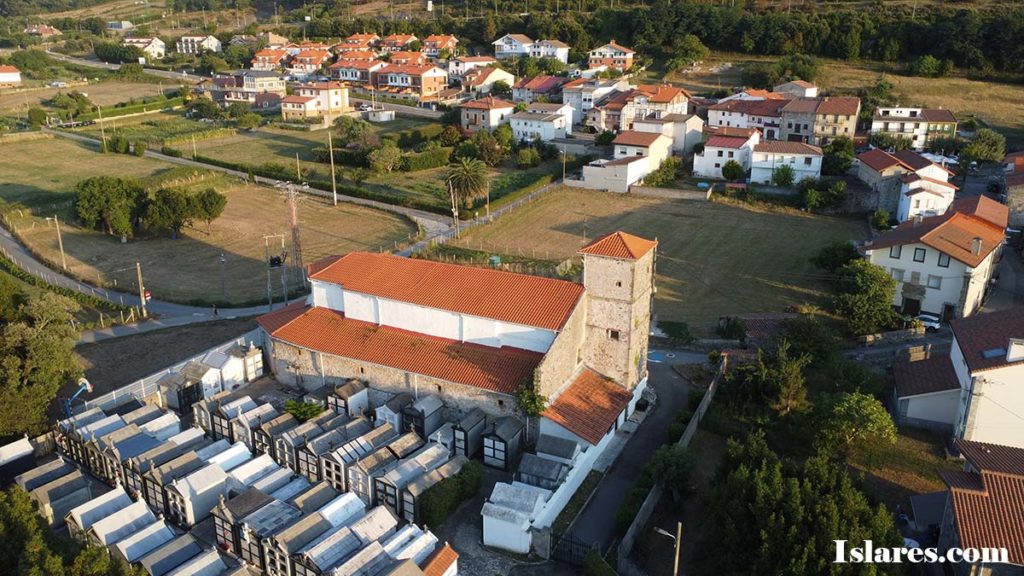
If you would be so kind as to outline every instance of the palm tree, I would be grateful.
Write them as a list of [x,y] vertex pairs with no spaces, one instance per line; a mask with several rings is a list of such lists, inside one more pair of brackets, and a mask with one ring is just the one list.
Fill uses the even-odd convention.
[[459,158],[459,162],[449,169],[445,179],[451,197],[453,216],[458,232],[458,208],[460,204],[469,207],[476,198],[487,197],[487,213],[489,217],[489,189],[488,170],[486,164],[477,158]]

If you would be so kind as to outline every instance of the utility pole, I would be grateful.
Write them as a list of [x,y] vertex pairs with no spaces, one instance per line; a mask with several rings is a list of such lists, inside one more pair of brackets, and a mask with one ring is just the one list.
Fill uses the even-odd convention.
[[567,156],[565,146],[563,143],[562,154],[562,180],[564,184],[566,176],[566,158]]
[[221,278],[222,300],[227,301],[226,294],[226,259],[223,251],[220,256],[221,272]]
[[333,145],[331,132],[328,129],[329,151],[332,181],[333,203],[336,207],[338,201],[337,196],[336,178],[334,158],[333,155]]
[[296,156],[296,177],[297,181],[302,179],[301,174],[299,155],[297,151]]
[[106,152],[107,148],[106,147],[105,132],[104,125],[102,117],[102,108],[97,104],[97,109],[99,122],[101,131],[101,151]]
[[303,266],[301,247],[299,222],[297,212],[297,191],[294,185],[289,186],[288,200],[290,212],[290,219],[292,235],[293,262],[304,286],[306,281]]
[[47,217],[46,220],[53,220],[55,224],[58,243],[59,248],[61,256],[61,262],[63,270],[67,270],[66,261],[59,224],[59,220],[57,216],[52,217]]
[[449,179],[448,184],[449,192],[451,200],[451,207],[453,216],[453,220],[455,229],[455,237],[458,239],[460,236],[460,231],[458,213],[457,203],[453,188],[452,183]]
[[136,265],[137,277],[139,289],[141,314],[143,318],[147,318],[148,316],[146,301],[146,296],[143,282],[140,262],[137,261]]
[[197,157],[197,152],[195,136],[194,133],[191,137],[192,145],[193,156],[192,158],[194,161]]

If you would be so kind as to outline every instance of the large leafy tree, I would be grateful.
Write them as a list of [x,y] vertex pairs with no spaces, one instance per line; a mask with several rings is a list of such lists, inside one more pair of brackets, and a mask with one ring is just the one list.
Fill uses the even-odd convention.
[[161,230],[170,231],[173,238],[177,238],[183,227],[190,223],[197,213],[195,203],[192,197],[182,190],[177,188],[162,188],[157,191],[147,207],[145,219],[148,227],[153,230]]
[[722,177],[729,181],[736,181],[740,180],[745,176],[745,172],[741,164],[734,160],[729,160],[721,168]]
[[896,327],[899,319],[892,306],[897,286],[896,281],[882,268],[864,259],[857,259],[843,266],[838,270],[837,293],[834,298],[834,306],[837,313],[846,319],[851,330],[858,335],[887,330]]
[[894,444],[897,436],[896,428],[891,417],[883,405],[874,397],[858,392],[842,394],[832,406],[822,428],[823,432],[820,438],[823,447],[834,453],[845,456],[857,444],[868,446],[878,446],[884,444]]
[[340,116],[334,122],[332,128],[335,134],[338,138],[336,145],[345,146],[352,146],[361,149],[371,148],[378,145],[379,141],[370,123],[360,118],[345,116]]
[[832,140],[823,148],[822,173],[828,175],[841,175],[847,172],[852,165],[855,155],[855,151],[853,142],[849,137],[842,136]]
[[212,221],[220,216],[225,208],[227,203],[227,197],[212,188],[207,188],[197,194],[194,199],[194,203],[196,216],[206,221],[209,232]]
[[477,199],[487,196],[489,192],[489,186],[487,166],[481,160],[463,157],[448,170],[445,180],[457,202],[468,207],[472,205]]
[[131,236],[133,231],[133,223],[138,214],[144,193],[142,187],[135,181],[106,176],[86,178],[77,184],[75,204],[76,212],[83,224],[89,228],[101,228],[109,234]]
[[974,139],[964,146],[961,153],[962,161],[968,163],[972,161],[983,162],[998,162],[1002,160],[1005,154],[1006,138],[1000,134],[990,129],[982,128],[977,131]]

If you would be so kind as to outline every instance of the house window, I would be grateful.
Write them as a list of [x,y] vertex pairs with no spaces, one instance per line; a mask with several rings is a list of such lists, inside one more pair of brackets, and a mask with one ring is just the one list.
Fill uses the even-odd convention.
[[717,152],[717,156],[719,157],[723,157],[723,152],[722,150],[718,150]]
[[716,168],[720,168],[721,166],[721,164],[719,163],[715,163],[714,166]]
[[913,259],[915,262],[919,262],[923,263],[925,261],[926,253],[926,249],[922,248],[915,248],[914,253]]
[[609,338],[613,340],[618,341],[620,340],[620,332],[617,330],[608,330],[608,334]]
[[898,245],[890,247],[889,257],[895,259],[900,259],[901,255],[902,246]]
[[942,277],[939,276],[929,275],[927,281],[927,287],[934,289],[940,289],[942,282]]
[[950,264],[950,256],[947,254],[940,253],[938,257],[938,265],[941,267],[948,268]]
[[898,282],[902,282],[904,278],[904,274],[905,274],[904,270],[898,269],[891,269],[891,274],[892,278]]
[[734,152],[730,151],[728,153],[728,157],[731,158],[735,157],[734,156]]
[[805,157],[804,160],[804,165],[807,166],[811,166],[812,162],[812,158],[810,157]]

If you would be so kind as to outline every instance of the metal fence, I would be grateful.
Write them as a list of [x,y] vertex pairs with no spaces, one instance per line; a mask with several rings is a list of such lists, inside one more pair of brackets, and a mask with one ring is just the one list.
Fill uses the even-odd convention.
[[165,369],[145,377],[102,396],[85,401],[81,409],[82,411],[97,407],[107,410],[111,409],[132,399],[141,400],[157,392],[157,381],[167,374],[181,369],[190,361],[202,359],[206,354],[214,351],[223,352],[237,345],[247,345],[251,343],[257,346],[263,346],[261,329],[257,328],[231,340],[215,346]]

